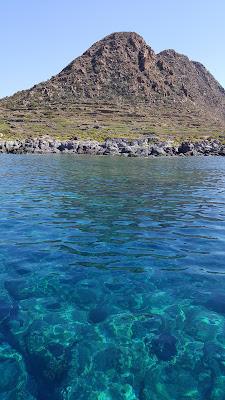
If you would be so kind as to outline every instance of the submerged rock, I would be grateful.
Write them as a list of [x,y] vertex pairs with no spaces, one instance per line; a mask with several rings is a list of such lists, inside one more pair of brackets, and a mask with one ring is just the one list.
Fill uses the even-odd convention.
[[156,355],[158,359],[164,361],[168,361],[175,357],[177,353],[176,342],[176,338],[169,333],[162,333],[161,335],[152,341],[152,346],[151,348],[154,354]]
[[62,380],[66,373],[68,366],[68,353],[66,348],[62,344],[55,340],[50,337],[46,336],[46,332],[42,333],[42,331],[31,331],[26,338],[26,350],[29,363],[32,373],[36,379],[46,382],[58,382]]
[[122,355],[121,350],[115,347],[111,346],[106,349],[97,353],[94,360],[95,364],[97,370],[101,370],[103,371],[111,369],[114,369],[119,370],[121,366],[121,361]]
[[213,294],[207,301],[205,304],[205,305],[208,309],[218,313],[221,314],[225,315],[225,294],[221,293],[216,293],[218,294]]
[[13,299],[18,300],[25,299],[31,297],[33,293],[33,289],[28,286],[30,285],[27,285],[25,280],[21,279],[9,279],[5,281],[5,287],[8,292]]
[[5,299],[0,298],[0,324],[4,321],[8,319],[12,313],[13,307],[11,303]]
[[95,308],[90,311],[88,317],[89,322],[91,322],[95,324],[98,323],[102,322],[106,319],[108,315],[105,309],[101,308]]
[[20,354],[13,349],[8,345],[0,346],[0,398],[3,400],[21,399],[34,400],[34,398],[28,391],[28,377],[25,365],[23,360]]

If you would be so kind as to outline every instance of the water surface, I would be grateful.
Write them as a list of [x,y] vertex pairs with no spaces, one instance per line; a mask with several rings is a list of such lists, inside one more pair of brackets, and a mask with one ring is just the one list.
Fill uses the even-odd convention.
[[0,395],[0,400],[224,400],[225,375],[225,160],[219,157],[140,159],[59,155],[0,155]]

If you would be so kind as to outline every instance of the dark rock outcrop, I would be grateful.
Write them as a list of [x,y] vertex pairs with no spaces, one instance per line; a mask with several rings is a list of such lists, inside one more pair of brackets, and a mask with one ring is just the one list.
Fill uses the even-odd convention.
[[156,140],[153,142],[151,138],[131,140],[121,138],[107,139],[102,143],[96,141],[86,140],[69,140],[61,141],[49,137],[45,138],[39,138],[9,141],[0,141],[0,153],[20,154],[27,153],[41,154],[52,153],[72,154],[105,155],[117,156],[134,157],[174,156],[185,155],[187,156],[202,155],[216,155],[225,156],[225,146],[217,140],[206,140],[198,142],[193,142],[187,141],[183,142],[178,146],[172,141],[164,141]]

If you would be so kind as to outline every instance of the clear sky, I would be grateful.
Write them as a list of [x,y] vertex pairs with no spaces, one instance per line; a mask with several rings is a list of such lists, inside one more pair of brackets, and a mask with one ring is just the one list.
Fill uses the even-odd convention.
[[1,53],[0,70],[0,97],[10,95],[19,90],[27,88],[56,74],[71,61],[86,50],[92,43],[115,31],[134,31],[142,35],[148,44],[157,52],[167,48],[173,48],[177,51],[186,54],[192,59],[202,62],[214,75],[219,82],[225,87],[225,53],[224,49],[225,35],[225,0],[83,0],[0,0],[0,15],[1,19],[0,30]]

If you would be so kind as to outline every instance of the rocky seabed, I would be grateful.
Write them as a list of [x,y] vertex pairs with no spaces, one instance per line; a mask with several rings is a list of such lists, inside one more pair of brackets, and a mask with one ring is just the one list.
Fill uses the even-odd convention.
[[120,139],[116,138],[112,139],[107,139],[102,143],[92,140],[80,140],[78,139],[61,141],[50,138],[35,138],[30,139],[19,140],[0,141],[0,153],[11,153],[15,154],[32,153],[67,153],[78,154],[101,155],[105,155],[135,157],[164,156],[175,156],[184,155],[188,156],[203,155],[214,155],[225,156],[225,145],[216,140],[206,140],[198,142],[185,141],[178,145],[177,145],[172,141],[166,141],[152,140],[151,138],[130,140],[126,139]]

